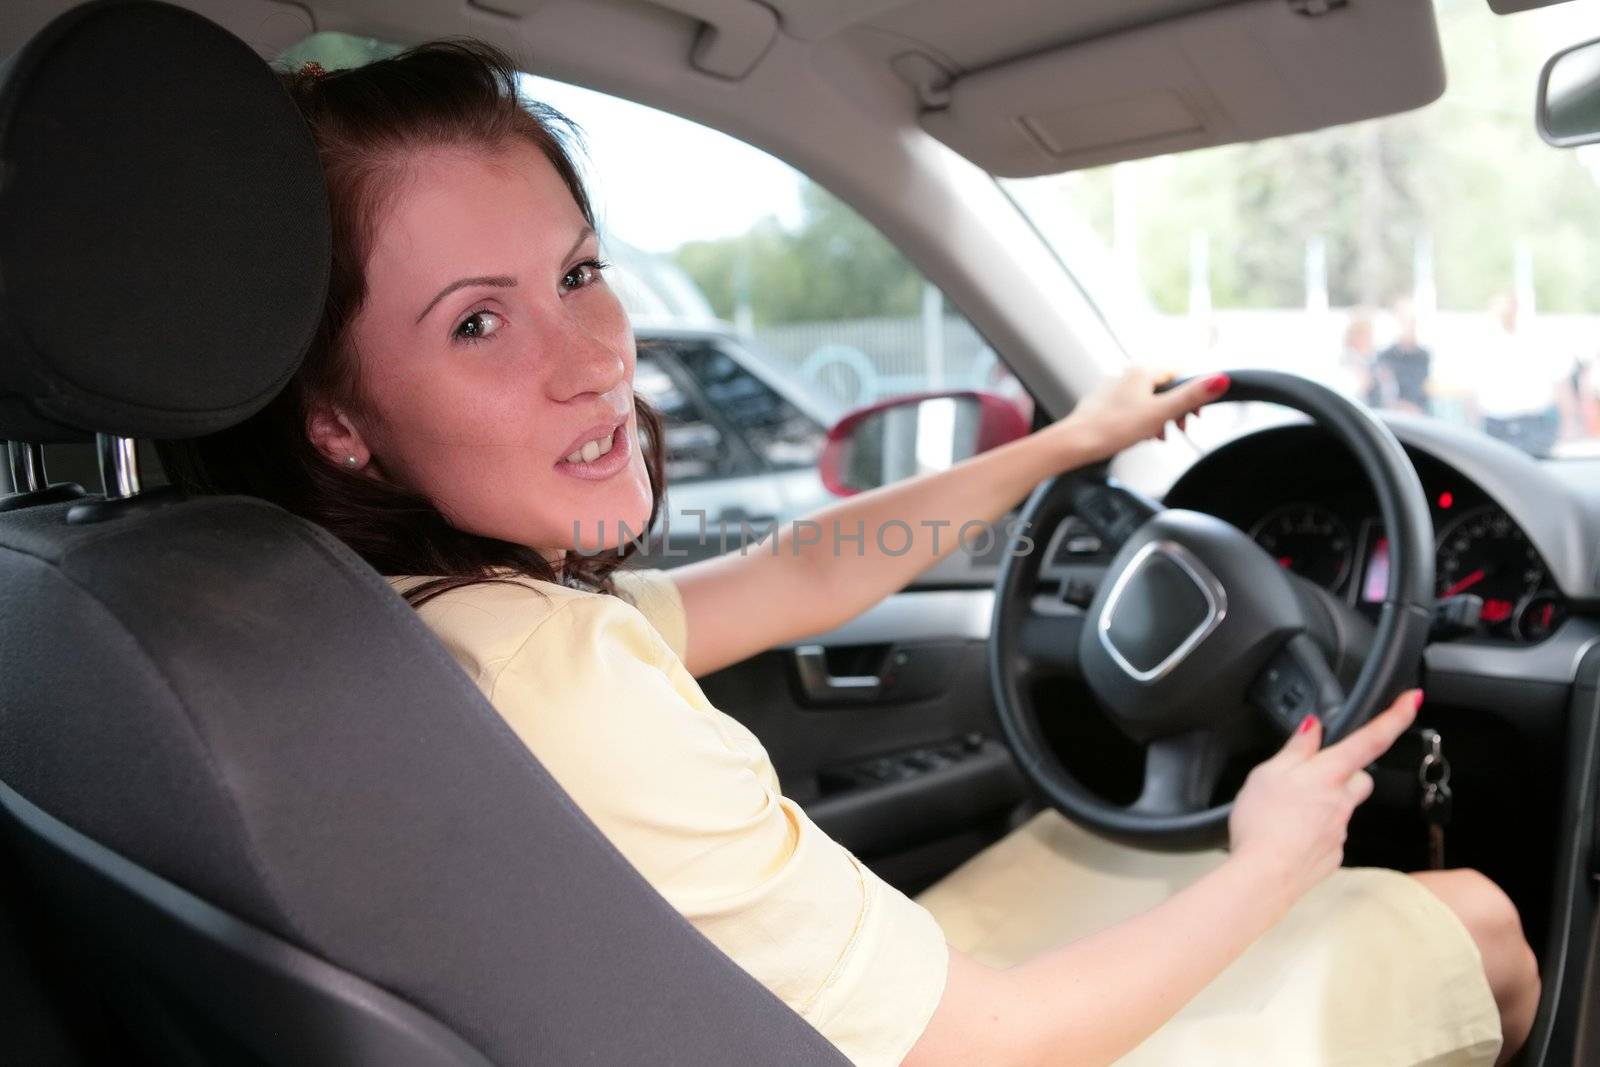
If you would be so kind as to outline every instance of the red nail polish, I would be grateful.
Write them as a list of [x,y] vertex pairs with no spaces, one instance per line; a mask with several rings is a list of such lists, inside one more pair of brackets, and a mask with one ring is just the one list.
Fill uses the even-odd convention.
[[1230,377],[1225,373],[1218,373],[1204,380],[1204,387],[1207,392],[1213,394],[1220,394],[1227,390],[1230,383]]
[[1420,711],[1422,705],[1424,700],[1424,695],[1423,691],[1419,689],[1416,692],[1414,699],[1414,710]]
[[1308,714],[1301,722],[1298,727],[1296,732],[1301,734],[1309,732],[1317,721],[1317,717],[1313,714]]

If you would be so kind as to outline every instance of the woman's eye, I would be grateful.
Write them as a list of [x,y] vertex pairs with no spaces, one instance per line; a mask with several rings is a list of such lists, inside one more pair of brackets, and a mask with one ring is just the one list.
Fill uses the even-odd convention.
[[480,310],[466,317],[458,326],[454,334],[457,339],[468,341],[479,341],[491,335],[499,329],[502,323],[499,315],[489,310]]
[[601,273],[609,265],[595,260],[589,260],[577,265],[562,278],[562,288],[567,291],[578,289],[593,284],[601,279]]

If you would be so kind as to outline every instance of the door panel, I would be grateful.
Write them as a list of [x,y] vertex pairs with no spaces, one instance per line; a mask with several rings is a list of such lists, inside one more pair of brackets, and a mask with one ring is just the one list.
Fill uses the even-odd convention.
[[814,822],[888,879],[913,893],[1004,832],[1009,818],[1025,798],[1025,787],[999,734],[988,680],[987,641],[989,590],[915,590],[891,597],[840,629],[769,651],[700,680],[711,702],[749,727],[768,748],[786,794],[804,806]]

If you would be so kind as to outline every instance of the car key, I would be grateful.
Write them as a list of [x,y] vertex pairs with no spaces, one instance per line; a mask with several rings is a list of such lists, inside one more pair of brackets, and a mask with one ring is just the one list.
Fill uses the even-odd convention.
[[1425,751],[1418,770],[1418,778],[1422,789],[1421,809],[1428,833],[1428,866],[1435,871],[1445,866],[1445,831],[1451,816],[1453,795],[1449,784],[1451,773],[1449,761],[1443,754],[1441,737],[1436,730],[1426,729],[1420,731]]

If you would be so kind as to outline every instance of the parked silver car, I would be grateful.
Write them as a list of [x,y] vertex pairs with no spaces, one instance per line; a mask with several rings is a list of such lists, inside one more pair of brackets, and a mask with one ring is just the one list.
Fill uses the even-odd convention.
[[818,476],[817,463],[828,428],[843,411],[799,380],[782,375],[772,362],[752,353],[749,342],[728,331],[691,327],[636,324],[639,352],[634,388],[661,411],[665,423],[668,496],[650,548],[653,555],[675,554],[662,562],[675,562],[717,554],[721,545],[757,540],[767,527],[805,513],[832,498]]

